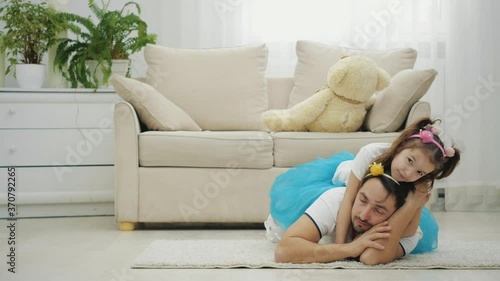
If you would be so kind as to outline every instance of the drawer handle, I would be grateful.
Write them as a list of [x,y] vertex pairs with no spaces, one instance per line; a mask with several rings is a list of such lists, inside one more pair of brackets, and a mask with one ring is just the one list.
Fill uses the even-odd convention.
[[17,149],[16,145],[11,145],[9,150],[11,151],[9,152],[15,152]]

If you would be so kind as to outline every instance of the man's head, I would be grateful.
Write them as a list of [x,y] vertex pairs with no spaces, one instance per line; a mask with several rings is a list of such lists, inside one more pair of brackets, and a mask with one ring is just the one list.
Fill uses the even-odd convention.
[[375,225],[386,220],[398,209],[404,204],[409,191],[414,189],[414,185],[411,183],[403,182],[397,183],[392,179],[384,175],[374,176],[368,175],[360,183],[361,187],[356,197],[352,208],[351,215],[352,224],[355,231],[359,233],[365,232]]

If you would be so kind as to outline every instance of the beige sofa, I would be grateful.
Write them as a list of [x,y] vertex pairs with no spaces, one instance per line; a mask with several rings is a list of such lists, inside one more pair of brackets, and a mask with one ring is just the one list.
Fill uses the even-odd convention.
[[[351,133],[270,132],[265,129],[241,129],[215,130],[201,117],[209,119],[215,113],[205,114],[193,119],[200,125],[200,130],[193,128],[189,130],[148,130],[140,118],[142,110],[150,105],[158,105],[158,101],[151,102],[149,93],[162,90],[156,79],[148,81],[152,87],[143,84],[145,91],[138,91],[136,87],[113,82],[117,91],[126,101],[117,103],[115,109],[115,177],[116,193],[115,202],[116,218],[122,230],[132,230],[139,222],[150,223],[254,223],[263,222],[269,214],[269,190],[275,178],[295,165],[346,150],[355,154],[364,145],[374,142],[391,142],[399,132],[374,132],[366,129]],[[287,108],[291,103],[291,95],[299,86],[297,68],[295,78],[265,78],[266,109],[276,109]],[[430,104],[419,99],[421,95],[397,108],[405,108],[398,130],[421,116],[430,116]],[[227,108],[240,106],[236,104],[225,104]],[[186,109],[187,115],[196,116],[193,112]],[[151,50],[146,48],[146,56],[151,55]],[[183,100],[176,100],[177,105],[182,104]],[[388,101],[381,101],[381,105],[386,105]],[[372,110],[376,108],[380,95]],[[141,94],[130,97],[135,92]],[[298,69],[301,64],[299,55]],[[365,126],[370,127],[368,121]]]

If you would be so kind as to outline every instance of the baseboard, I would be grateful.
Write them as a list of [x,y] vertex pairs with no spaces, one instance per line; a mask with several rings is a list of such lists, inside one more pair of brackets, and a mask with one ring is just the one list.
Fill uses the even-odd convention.
[[465,187],[463,186],[445,188],[445,210],[448,211],[500,211],[500,187],[493,185],[473,185]]
[[[27,204],[17,205],[17,214],[16,218],[50,217],[60,217],[83,216],[93,216],[114,215],[114,203],[110,202],[106,202],[102,203],[75,203],[53,204]],[[7,216],[8,210],[7,205],[3,204],[0,207],[0,219],[10,218]]]

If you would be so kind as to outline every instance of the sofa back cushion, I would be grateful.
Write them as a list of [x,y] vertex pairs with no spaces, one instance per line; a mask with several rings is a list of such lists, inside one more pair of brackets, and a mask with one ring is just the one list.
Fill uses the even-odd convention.
[[149,85],[140,81],[115,74],[113,74],[110,80],[118,95],[126,101],[132,104],[136,111],[142,123],[150,130],[168,131],[172,130],[195,131],[201,131],[201,128],[194,122],[190,116]]
[[148,44],[145,49],[145,58],[148,64],[146,79],[147,84],[151,85],[171,101],[185,111],[203,130],[266,130],[260,119],[261,114],[268,109],[265,72],[267,64],[268,49],[265,45],[210,49],[177,49]]
[[365,117],[364,124],[365,128],[375,133],[392,132],[399,130],[403,126],[412,106],[425,95],[438,73],[435,69],[428,69],[422,70],[408,69],[400,72],[391,78],[390,86],[377,93],[375,102]]
[[290,93],[293,87],[293,77],[267,77],[267,93],[268,97],[269,109],[287,109],[288,105]]
[[344,56],[361,55],[366,56],[374,60],[378,66],[385,70],[392,76],[404,69],[408,69],[413,68],[417,55],[416,50],[410,48],[389,50],[385,51],[373,51],[353,49],[332,46],[312,41],[298,41],[296,47],[298,60],[295,71],[294,80],[294,86],[290,95],[288,107],[291,107],[313,95],[319,89],[326,85],[327,81],[327,75],[329,68]]

